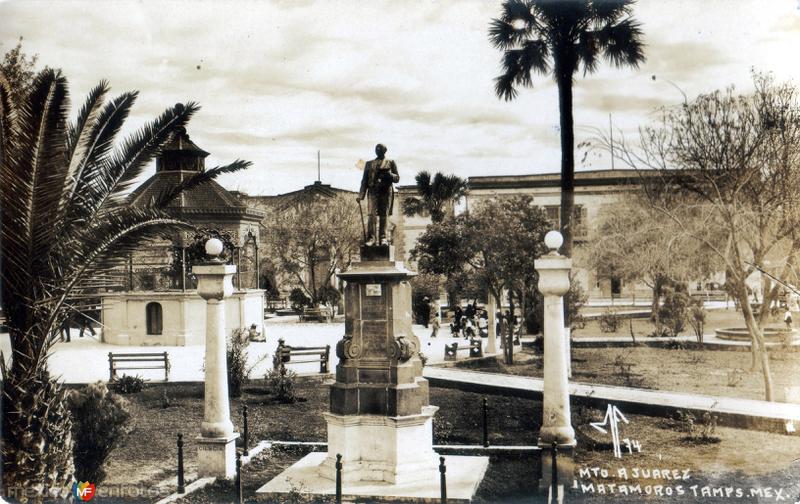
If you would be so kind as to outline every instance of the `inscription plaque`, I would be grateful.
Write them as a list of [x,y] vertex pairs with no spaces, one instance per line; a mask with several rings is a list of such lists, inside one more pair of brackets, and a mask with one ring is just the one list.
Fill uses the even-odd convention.
[[382,294],[382,284],[366,284],[365,287],[367,297],[380,297]]

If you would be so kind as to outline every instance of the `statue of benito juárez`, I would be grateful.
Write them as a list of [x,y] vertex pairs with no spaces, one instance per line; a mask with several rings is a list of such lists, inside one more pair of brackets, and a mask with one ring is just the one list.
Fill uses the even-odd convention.
[[[395,162],[384,157],[388,149],[382,144],[378,144],[375,148],[376,158],[366,163],[364,170],[358,198],[359,204],[366,196],[368,200],[368,217],[366,246],[381,245],[388,245],[387,226],[388,216],[392,213],[393,201],[393,183],[399,182],[399,176]],[[376,223],[378,228],[376,234]]]

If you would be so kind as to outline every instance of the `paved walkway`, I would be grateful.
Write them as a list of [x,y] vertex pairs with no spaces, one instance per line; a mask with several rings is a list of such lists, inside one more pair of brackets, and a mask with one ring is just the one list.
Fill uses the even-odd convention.
[[[650,390],[575,382],[571,382],[569,388],[571,397],[581,402],[587,402],[603,408],[609,403],[614,403],[624,412],[662,415],[673,413],[677,410],[692,410],[696,412],[709,412],[718,416],[723,425],[794,434],[796,428],[800,428],[800,405],[792,404],[664,391]],[[477,392],[512,395],[538,399],[542,397],[544,379],[430,366],[426,366],[422,374],[435,386],[455,388]]]

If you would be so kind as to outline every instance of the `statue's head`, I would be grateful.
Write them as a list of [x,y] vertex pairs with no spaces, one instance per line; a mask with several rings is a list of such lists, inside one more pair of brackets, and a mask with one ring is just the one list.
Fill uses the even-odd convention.
[[386,153],[388,149],[385,145],[378,143],[375,148],[375,152],[378,157],[382,156]]

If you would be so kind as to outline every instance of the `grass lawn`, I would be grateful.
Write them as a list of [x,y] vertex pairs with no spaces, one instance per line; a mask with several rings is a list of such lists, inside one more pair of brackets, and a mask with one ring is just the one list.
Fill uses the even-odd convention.
[[[619,466],[688,469],[691,474],[691,484],[719,481],[729,485],[789,485],[791,480],[800,481],[800,468],[791,464],[800,454],[800,438],[726,428],[716,429],[719,443],[699,444],[686,439],[685,425],[673,420],[628,415],[630,423],[621,427],[621,436],[638,440],[642,448],[641,453],[623,455],[622,461],[616,460],[605,445],[592,449],[580,433],[576,459],[578,468],[604,467],[616,471]],[[154,385],[142,392],[127,396],[133,404],[135,430],[122,447],[114,451],[108,462],[109,479],[98,487],[137,483],[150,485],[175,474],[175,435],[184,432],[187,473],[196,470],[196,446],[194,439],[202,419],[202,385],[176,385]],[[299,393],[306,401],[289,405],[273,403],[257,383],[249,386],[242,398],[232,401],[233,422],[240,428],[240,407],[246,402],[250,412],[251,443],[264,439],[318,441],[325,440],[325,423],[320,414],[328,408],[328,389],[318,383],[307,382],[299,386]],[[444,444],[480,444],[480,395],[456,390],[431,388],[431,403],[440,407],[434,427],[436,442]],[[478,491],[477,502],[529,502],[535,491],[539,460],[532,455],[493,456],[487,475]],[[541,404],[537,401],[490,395],[490,441],[494,444],[532,444],[536,442],[541,416]],[[255,490],[307,453],[307,449],[278,448],[262,452],[243,472],[246,499],[255,500]],[[231,484],[223,482],[187,496],[183,503],[230,502],[234,496]],[[573,423],[582,434],[589,423],[603,419],[602,411],[579,407],[573,413]],[[165,387],[172,406],[163,409],[161,398]],[[590,497],[590,502],[604,502],[605,496]],[[576,478],[584,483],[589,482],[576,471]],[[572,497],[587,497],[577,492]],[[110,502],[96,497],[96,502]]]
[[[736,351],[672,349],[639,346],[622,348],[573,348],[572,353],[573,381],[691,393],[752,399],[764,399],[764,384],[760,369],[750,373],[750,352]],[[776,398],[780,401],[784,396],[784,387],[800,387],[800,352],[785,353],[777,349],[771,352],[771,370]],[[519,375],[541,377],[543,364],[542,355],[528,348],[515,351],[515,362],[511,367],[499,362],[484,365],[474,369]]]
[[[572,336],[578,339],[582,337],[617,337],[631,340],[631,327],[637,340],[647,338],[649,334],[654,332],[655,327],[649,318],[638,318],[634,319],[625,319],[621,320],[617,330],[612,332],[601,332],[599,321],[595,320],[588,321],[585,327],[574,331]],[[744,320],[741,313],[732,309],[714,309],[707,312],[704,331],[705,335],[714,334],[714,329],[730,327],[745,327]],[[766,325],[771,326],[782,326],[781,317],[774,317],[769,319]],[[682,334],[687,335],[694,335],[691,328],[688,324]],[[648,307],[639,307],[639,308],[647,311]]]

